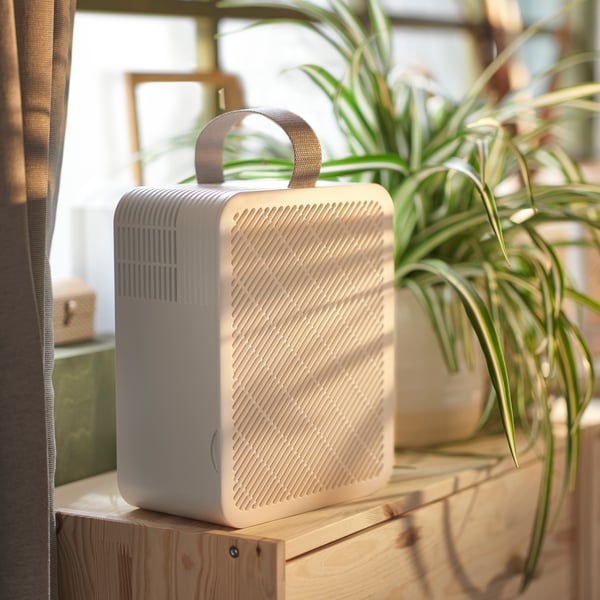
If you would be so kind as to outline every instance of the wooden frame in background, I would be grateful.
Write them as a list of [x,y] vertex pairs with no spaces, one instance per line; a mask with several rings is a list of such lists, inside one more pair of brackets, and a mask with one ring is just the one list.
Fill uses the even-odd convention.
[[129,129],[130,147],[132,154],[136,159],[132,161],[132,173],[135,181],[139,186],[144,183],[143,165],[139,155],[141,149],[140,140],[140,128],[137,103],[136,90],[139,85],[146,83],[185,83],[192,82],[213,89],[219,96],[218,109],[213,117],[220,112],[244,108],[243,92],[239,79],[235,76],[217,70],[208,72],[176,73],[141,73],[127,72],[125,76]]

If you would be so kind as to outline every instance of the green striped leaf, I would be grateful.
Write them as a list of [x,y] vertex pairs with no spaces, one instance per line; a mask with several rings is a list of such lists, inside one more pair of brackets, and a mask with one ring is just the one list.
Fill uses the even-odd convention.
[[542,478],[538,492],[537,507],[524,569],[521,587],[522,592],[527,587],[534,575],[541,551],[547,526],[550,509],[550,502],[552,491],[554,460],[554,438],[548,410],[542,412],[544,443]]
[[368,0],[367,5],[371,23],[373,24],[373,33],[379,56],[379,61],[384,71],[391,67],[392,47],[392,31],[390,21],[378,0]]
[[447,168],[465,176],[473,183],[475,189],[479,194],[483,203],[490,224],[502,251],[508,262],[508,257],[498,213],[496,202],[492,191],[486,183],[482,181],[471,165],[457,158],[452,158],[444,163]]
[[447,368],[449,373],[456,373],[458,370],[458,362],[455,347],[455,336],[451,329],[451,323],[446,318],[443,308],[443,301],[432,287],[428,287],[421,286],[410,280],[406,280],[405,285],[415,296],[423,309],[428,316],[437,339]]
[[537,109],[550,107],[554,108],[560,105],[571,101],[596,95],[600,93],[600,83],[589,83],[576,85],[545,93],[541,95],[528,98],[520,98],[516,100],[512,110],[519,112],[522,107]]
[[399,173],[404,176],[407,176],[409,172],[409,167],[399,156],[390,154],[384,154],[378,155],[372,155],[358,156],[335,160],[325,161],[322,166],[321,171],[321,177],[336,178],[358,173],[365,173],[377,171],[387,170]]
[[436,275],[456,292],[463,305],[479,341],[483,353],[485,358],[491,382],[495,390],[505,434],[511,455],[515,463],[518,464],[514,422],[508,373],[504,356],[496,330],[490,314],[482,299],[469,281],[442,261],[431,259],[410,265],[410,271],[427,271]]
[[365,120],[352,94],[331,73],[316,65],[303,65],[300,69],[320,88],[333,103],[337,114],[347,129],[348,135],[363,146],[365,153],[377,152],[376,137],[370,126]]

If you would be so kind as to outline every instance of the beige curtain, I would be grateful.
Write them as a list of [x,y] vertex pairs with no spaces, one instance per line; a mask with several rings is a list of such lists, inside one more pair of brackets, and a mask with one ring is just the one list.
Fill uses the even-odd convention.
[[15,600],[55,598],[55,538],[53,504],[54,452],[53,404],[51,376],[53,366],[52,305],[48,263],[49,248],[54,219],[66,114],[66,97],[75,0],[0,0],[0,503],[0,598]]

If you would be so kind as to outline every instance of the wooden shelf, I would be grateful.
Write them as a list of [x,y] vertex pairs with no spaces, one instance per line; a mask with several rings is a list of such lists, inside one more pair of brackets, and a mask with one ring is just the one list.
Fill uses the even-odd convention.
[[[490,437],[452,448],[453,453],[398,453],[393,478],[381,492],[359,500],[244,529],[236,530],[130,507],[119,495],[114,472],[56,488],[61,600],[102,598],[136,600],[319,599],[388,598],[495,599],[517,597],[535,507],[542,465],[535,451],[524,452],[518,470],[506,456],[504,437]],[[597,517],[599,499],[598,476],[584,478],[587,498],[569,494],[546,541],[538,575],[522,598],[564,599],[598,598],[598,583],[585,565],[597,565],[600,521]],[[600,448],[600,427],[592,425],[585,429],[583,455],[597,473]],[[588,512],[586,540],[576,533]],[[587,586],[586,596],[577,595],[577,586]],[[580,541],[588,549],[584,557],[578,551]]]

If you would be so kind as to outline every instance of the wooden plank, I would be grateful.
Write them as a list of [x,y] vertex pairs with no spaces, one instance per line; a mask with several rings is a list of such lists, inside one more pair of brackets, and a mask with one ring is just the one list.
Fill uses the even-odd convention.
[[[451,600],[465,599],[492,600],[515,598],[518,594],[525,552],[527,548],[541,468],[540,464],[533,464],[517,471],[465,490],[339,542],[289,561],[286,568],[286,600],[328,600],[333,598],[413,600],[421,598]],[[539,575],[522,599],[572,599],[571,560],[574,533],[570,513],[570,496],[555,527],[547,540]]]
[[582,430],[581,449],[577,488],[576,518],[578,533],[578,600],[597,600],[600,596],[600,464],[600,400],[596,400],[591,404],[584,418],[584,426]]
[[[541,466],[535,451],[522,453],[519,471],[506,456],[505,439],[499,435],[452,447],[454,453],[399,453],[394,474],[387,487],[369,497],[237,531],[224,527],[140,509],[128,505],[119,494],[114,472],[57,488],[60,600],[107,598],[119,600],[212,599],[254,600],[258,598],[396,598],[510,598],[516,593],[533,519]],[[547,539],[540,575],[523,599],[571,598],[574,549],[570,496],[554,530]],[[560,449],[556,481],[560,481]],[[232,547],[237,548],[237,559],[229,553]]]
[[171,527],[147,526],[140,523],[70,514],[58,514],[59,584],[61,600],[103,599],[122,600],[224,600],[281,600],[284,594],[283,543],[272,540],[250,539],[220,531],[186,530]]
[[[406,452],[397,455],[394,473],[389,484],[377,493],[364,498],[236,531],[246,537],[282,540],[285,544],[285,556],[287,560],[394,518],[418,507],[444,498],[492,478],[514,470],[514,465],[506,454],[506,444],[502,435],[473,440],[467,444],[452,446],[452,453],[434,453]],[[126,503],[119,495],[114,472],[109,474],[57,488],[55,503],[61,513],[84,513],[106,518],[151,525],[159,520],[162,527],[175,527],[181,530],[214,529],[229,530],[226,528],[172,516],[135,509]],[[523,466],[537,461],[535,453],[530,451],[519,457]]]
[[[503,436],[494,436],[479,439],[435,453],[419,452],[407,452],[396,454],[396,466],[392,478],[386,487],[376,493],[364,498],[244,529],[244,534],[268,537],[275,536],[285,541],[285,555],[288,560],[322,546],[389,520],[419,507],[448,497],[462,490],[479,484],[491,478],[500,476],[515,469],[513,462],[506,453],[506,443]],[[538,460],[534,451],[528,451],[519,458],[523,467]]]

